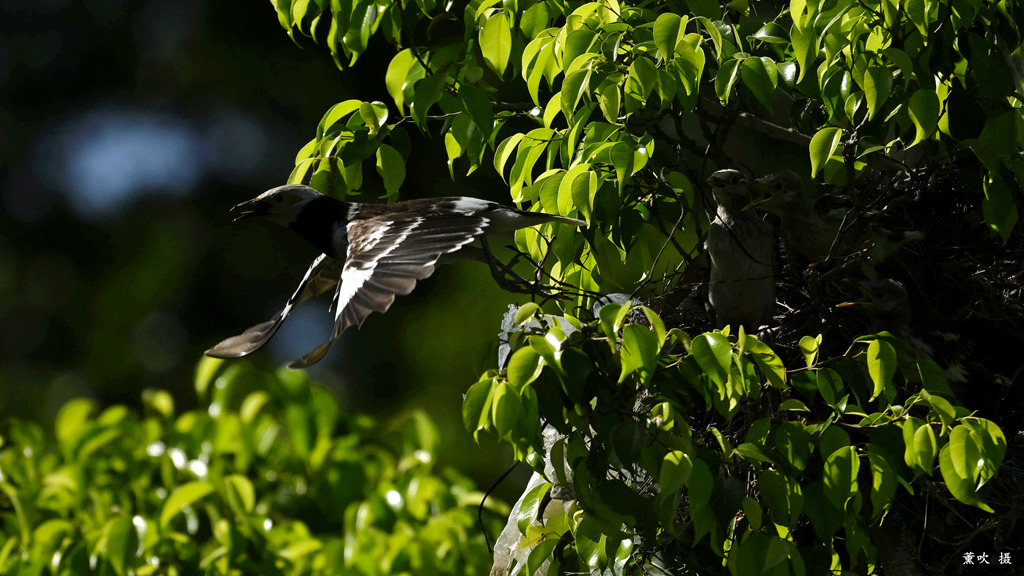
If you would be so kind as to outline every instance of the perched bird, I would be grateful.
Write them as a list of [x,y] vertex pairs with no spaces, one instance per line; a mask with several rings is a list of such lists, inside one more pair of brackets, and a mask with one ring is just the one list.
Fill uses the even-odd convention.
[[755,207],[779,216],[781,223],[781,235],[791,259],[802,260],[801,264],[820,262],[830,258],[846,259],[852,256],[860,265],[862,274],[870,280],[878,279],[875,268],[902,248],[906,243],[923,239],[925,235],[916,231],[893,231],[885,225],[883,212],[862,212],[853,218],[849,209],[838,208],[821,215],[814,202],[804,193],[802,180],[795,172],[786,171],[756,180],[754,185],[763,194],[746,208]]
[[710,258],[710,270],[709,300],[716,313],[716,325],[720,327],[740,324],[752,331],[769,322],[774,314],[776,299],[776,282],[774,273],[776,261],[776,242],[771,226],[752,212],[743,210],[752,200],[749,184],[734,170],[720,170],[711,175],[708,181],[717,205],[716,217],[708,229],[706,248]]
[[[490,263],[493,272],[498,269],[486,243],[486,236],[550,222],[556,222],[583,227],[584,221],[566,217],[524,211],[471,197],[455,197],[413,200],[391,204],[370,204],[339,201],[304,185],[287,185],[272,189],[251,200],[234,206],[235,221],[252,216],[258,216],[288,228],[300,235],[322,253],[314,261],[284,308],[271,319],[223,341],[205,353],[216,358],[238,358],[252,353],[269,341],[293,308],[303,301],[336,287],[333,302],[335,323],[330,339],[290,366],[294,368],[310,366],[323,358],[333,342],[350,326],[360,326],[371,312],[386,312],[398,294],[405,295],[413,290],[417,282],[430,276],[439,260],[476,259]],[[467,246],[479,239],[480,247]]]
[[802,179],[794,171],[785,171],[780,173],[764,177],[755,181],[754,186],[762,192],[761,197],[753,201],[747,208],[755,207],[776,215],[780,218],[782,239],[791,258],[794,254],[808,263],[823,261],[830,256],[843,222],[843,214],[834,212],[823,217],[818,214],[812,201],[804,192]]

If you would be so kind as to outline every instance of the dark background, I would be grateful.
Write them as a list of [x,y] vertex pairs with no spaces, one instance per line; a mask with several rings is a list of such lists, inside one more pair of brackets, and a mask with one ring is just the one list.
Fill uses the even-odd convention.
[[[389,102],[382,78],[394,49],[378,40],[351,70],[338,71],[326,49],[305,37],[293,42],[279,24],[270,2],[4,0],[0,10],[0,416],[51,419],[68,399],[81,396],[138,406],[141,390],[154,386],[172,391],[181,411],[196,406],[191,374],[204,349],[272,315],[284,302],[315,255],[313,249],[285,230],[255,222],[231,225],[228,207],[286,181],[299,148],[313,137],[317,123],[332,104],[351,98]],[[442,428],[442,461],[472,473],[486,488],[511,459],[492,444],[477,448],[460,424],[461,394],[486,369],[494,367],[501,314],[513,298],[496,288],[484,266],[462,264],[442,269],[408,297],[399,298],[387,316],[373,315],[361,331],[350,331],[311,374],[331,387],[348,410],[373,413],[385,422],[417,407],[427,410]],[[402,198],[464,194],[504,200],[500,184],[481,175],[453,184],[446,171],[441,140],[417,137]],[[325,303],[308,303],[299,308],[272,343],[251,360],[270,369],[297,358],[327,338],[331,326]],[[369,190],[378,189],[371,165],[364,171]],[[374,201],[376,193],[368,190],[360,199]]]

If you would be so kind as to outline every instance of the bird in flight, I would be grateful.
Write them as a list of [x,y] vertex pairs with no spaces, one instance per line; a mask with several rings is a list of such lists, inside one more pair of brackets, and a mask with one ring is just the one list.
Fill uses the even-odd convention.
[[520,210],[489,201],[468,197],[419,199],[389,204],[372,204],[339,201],[304,185],[284,185],[270,190],[231,209],[236,221],[248,217],[259,217],[289,228],[309,242],[321,253],[313,262],[285,306],[271,318],[217,344],[205,354],[217,358],[239,358],[252,353],[268,342],[295,306],[308,299],[334,289],[333,303],[334,327],[329,340],[289,366],[293,368],[307,367],[322,359],[332,344],[345,330],[354,325],[358,328],[372,312],[386,313],[397,295],[408,295],[419,281],[430,276],[439,260],[448,261],[467,259],[483,260],[497,270],[485,237],[551,222],[586,227],[586,222],[573,218]]

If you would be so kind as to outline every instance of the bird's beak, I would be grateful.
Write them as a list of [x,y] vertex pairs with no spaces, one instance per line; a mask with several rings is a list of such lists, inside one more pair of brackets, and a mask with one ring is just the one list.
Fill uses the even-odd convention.
[[752,188],[760,194],[758,197],[742,208],[742,212],[771,200],[774,196],[774,190],[770,186],[755,180],[748,183]]
[[870,308],[875,305],[876,300],[873,294],[860,283],[857,288],[864,294],[864,298],[860,300],[855,300],[843,302],[835,305],[836,308],[859,307]]
[[252,216],[262,215],[268,213],[268,207],[262,200],[256,198],[238,204],[232,207],[229,212],[235,215],[233,222],[236,222],[245,218]]

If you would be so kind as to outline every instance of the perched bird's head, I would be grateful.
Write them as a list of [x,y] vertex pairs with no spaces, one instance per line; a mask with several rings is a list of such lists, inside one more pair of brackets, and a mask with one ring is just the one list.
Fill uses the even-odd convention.
[[252,216],[259,216],[281,225],[286,226],[296,221],[300,212],[311,202],[324,196],[314,189],[304,185],[285,185],[267,191],[253,199],[236,205],[231,209],[232,213],[237,214],[235,221]]
[[738,210],[751,201],[751,194],[747,180],[735,169],[723,169],[715,172],[708,178],[707,183],[711,186],[713,195],[717,204],[731,210]]
[[747,206],[747,208],[756,207],[779,215],[798,214],[804,211],[810,206],[808,197],[803,192],[803,181],[797,173],[788,170],[755,180],[753,186],[762,195]]

